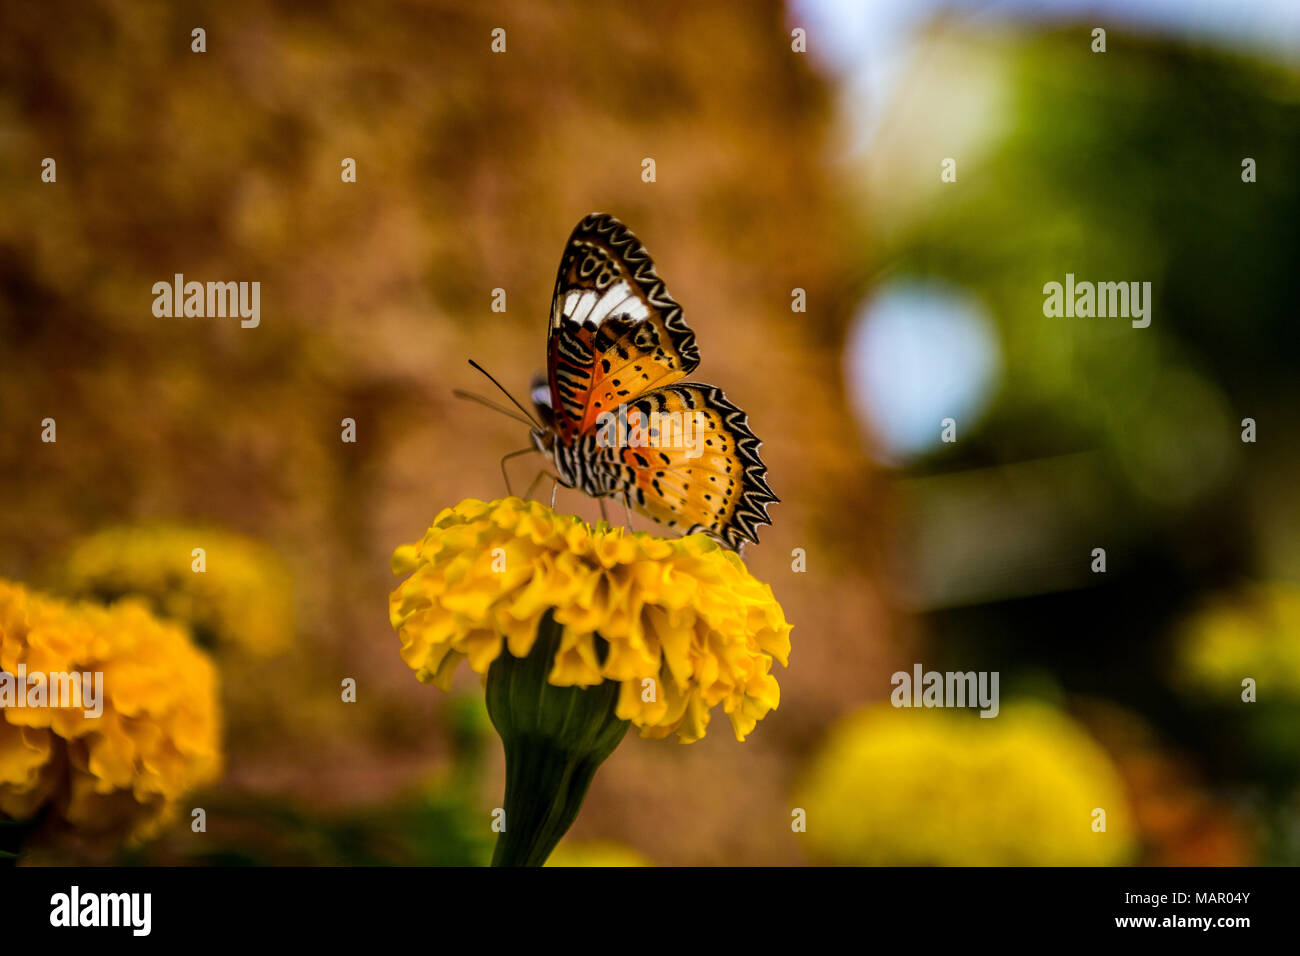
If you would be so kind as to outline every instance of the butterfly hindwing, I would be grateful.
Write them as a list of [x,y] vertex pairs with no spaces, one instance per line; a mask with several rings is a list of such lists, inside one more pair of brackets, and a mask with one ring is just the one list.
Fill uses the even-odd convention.
[[548,375],[557,431],[564,443],[593,428],[601,414],[648,391],[671,384],[695,369],[700,361],[694,335],[685,322],[681,308],[669,294],[644,246],[622,222],[607,214],[592,214],[582,220],[570,236],[560,264],[553,298],[548,343]]
[[617,474],[631,505],[646,516],[685,533],[707,532],[737,551],[746,541],[757,543],[757,527],[770,523],[766,507],[778,500],[767,483],[766,469],[759,455],[760,442],[749,427],[745,413],[731,403],[720,389],[706,384],[682,383],[653,390],[627,403],[623,433],[597,435],[595,454],[611,468],[605,474]]

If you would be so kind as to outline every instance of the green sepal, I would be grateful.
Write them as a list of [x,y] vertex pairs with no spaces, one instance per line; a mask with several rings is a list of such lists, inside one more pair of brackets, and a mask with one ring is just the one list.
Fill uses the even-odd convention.
[[[608,681],[589,688],[555,686],[546,681],[560,646],[562,630],[549,611],[541,620],[534,645],[526,658],[515,658],[506,651],[491,665],[487,676],[486,699],[489,716],[502,739],[506,756],[505,830],[499,835],[492,866],[541,866],[575,820],[598,766],[615,750],[630,725],[614,715],[620,684]],[[597,638],[601,651],[608,651],[603,641]]]
[[34,818],[23,820],[0,819],[0,867],[14,866],[20,857],[23,846],[28,836],[34,832],[40,821],[40,815]]

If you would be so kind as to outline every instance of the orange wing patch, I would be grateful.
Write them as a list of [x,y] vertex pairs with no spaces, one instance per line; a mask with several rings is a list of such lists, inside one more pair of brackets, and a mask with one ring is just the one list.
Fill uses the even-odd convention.
[[697,368],[699,360],[693,332],[685,323],[680,306],[670,296],[645,248],[626,226],[610,215],[594,214],[585,218],[572,232],[560,264],[553,300],[548,347],[548,375],[557,427],[564,442],[592,428],[601,414],[650,390],[670,384]]
[[759,453],[760,442],[748,426],[746,416],[716,387],[700,384],[681,384],[657,389],[627,404],[626,428],[616,443],[602,442],[602,452],[614,454],[628,476],[627,496],[637,511],[665,525],[691,533],[704,531],[737,550],[746,541],[757,543],[757,527],[771,523],[766,508],[779,500],[771,491]]

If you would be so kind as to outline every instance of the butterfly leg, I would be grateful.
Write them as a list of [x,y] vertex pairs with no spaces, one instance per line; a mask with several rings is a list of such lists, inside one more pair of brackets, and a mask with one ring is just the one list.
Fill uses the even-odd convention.
[[513,496],[509,478],[505,466],[506,461],[523,454],[536,451],[536,449],[532,447],[511,452],[501,458],[500,465],[501,470],[506,486],[508,496]]
[[524,496],[524,500],[530,500],[540,481],[549,474],[543,469],[538,472],[530,484]]
[[632,527],[630,507],[630,498],[627,492],[624,492],[625,520],[626,526],[629,531],[633,531]]
[[597,499],[601,515],[603,521],[608,522],[608,518],[605,505],[605,501],[603,497]]
[[559,483],[558,479],[554,479],[551,498],[551,507],[553,511],[555,507]]

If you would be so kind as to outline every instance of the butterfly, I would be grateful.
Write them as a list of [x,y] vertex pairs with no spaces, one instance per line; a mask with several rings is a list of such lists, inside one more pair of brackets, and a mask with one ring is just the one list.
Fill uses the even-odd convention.
[[548,458],[558,483],[599,499],[614,498],[641,515],[686,534],[704,532],[739,552],[746,542],[757,543],[757,527],[771,523],[766,508],[779,500],[768,485],[759,443],[744,414],[717,386],[679,381],[697,368],[700,358],[694,335],[657,272],[648,251],[627,226],[612,216],[593,212],[576,225],[563,251],[553,295],[547,341],[547,374],[533,381],[532,398],[536,413],[530,448]]

